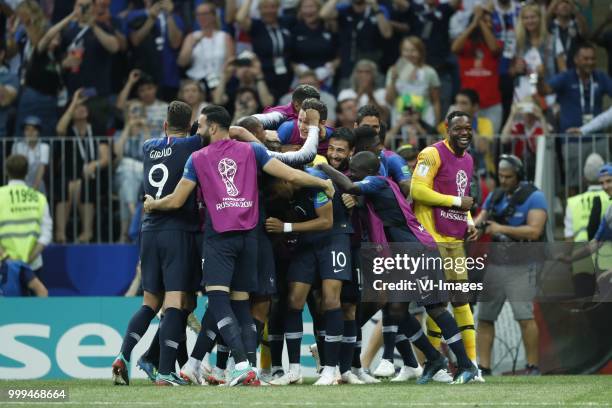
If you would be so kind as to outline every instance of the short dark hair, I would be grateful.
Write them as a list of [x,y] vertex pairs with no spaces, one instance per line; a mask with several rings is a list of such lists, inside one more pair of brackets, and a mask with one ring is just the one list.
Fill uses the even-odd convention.
[[380,140],[376,131],[372,128],[368,126],[360,126],[354,130],[354,141],[355,151],[358,152],[366,150],[365,146],[371,146],[374,141],[379,142]]
[[377,156],[373,153],[369,151],[361,151],[353,156],[351,159],[351,164],[355,167],[359,168],[371,174],[376,174],[380,167],[380,161]]
[[221,129],[228,130],[231,124],[232,119],[230,115],[227,110],[223,107],[218,105],[209,105],[202,109],[202,114],[206,116],[208,124],[214,123],[218,125]]
[[329,139],[336,139],[341,140],[347,142],[349,149],[353,148],[355,144],[355,137],[353,131],[350,129],[345,127],[341,127],[334,130]]
[[590,41],[581,41],[577,43],[575,54],[573,55],[577,55],[580,50],[585,49],[591,49],[595,51],[596,49],[596,47],[594,43]]
[[472,117],[468,113],[461,111],[456,110],[449,113],[446,119],[447,125],[450,125],[453,119],[456,119],[454,118],[464,116],[468,118],[468,121],[471,121]]
[[6,170],[8,174],[9,179],[24,180],[27,174],[28,170],[28,162],[26,157],[22,155],[16,154],[8,157],[6,161]]
[[365,105],[358,109],[356,121],[358,125],[362,122],[364,118],[369,116],[373,116],[379,119],[380,121],[380,112],[378,108],[376,106],[372,105]]
[[141,73],[141,75],[139,79],[136,84],[135,89],[138,90],[138,88],[144,85],[152,85],[157,86],[157,84],[152,76],[146,73]]
[[456,94],[458,95],[462,95],[467,97],[470,101],[472,105],[476,105],[480,103],[480,99],[478,94],[474,89],[468,88],[463,88]]
[[187,132],[191,129],[191,124],[192,108],[187,104],[181,101],[176,100],[171,102],[168,106],[167,111],[167,122],[169,128],[178,131],[182,131]]
[[236,123],[236,125],[242,127],[246,129],[250,132],[255,135],[259,127],[262,126],[261,123],[256,117],[252,116],[247,116],[240,118]]
[[310,85],[306,84],[302,84],[297,86],[295,90],[293,91],[292,96],[292,102],[294,103],[301,104],[307,99],[313,98],[319,100],[320,98],[320,92],[314,87]]
[[326,120],[328,113],[327,107],[324,103],[317,99],[313,98],[308,98],[303,101],[301,110],[313,109],[319,112],[320,120]]

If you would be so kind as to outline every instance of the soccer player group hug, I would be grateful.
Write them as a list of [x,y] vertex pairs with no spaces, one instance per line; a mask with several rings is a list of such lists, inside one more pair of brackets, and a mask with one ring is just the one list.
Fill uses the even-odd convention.
[[[157,385],[213,384],[238,385],[295,385],[303,382],[300,360],[303,329],[302,313],[306,303],[313,319],[320,368],[315,385],[360,384],[380,382],[361,366],[361,328],[377,311],[382,310],[383,361],[373,375],[394,375],[393,355],[396,348],[405,363],[399,378],[416,377],[419,384],[435,381],[463,384],[480,378],[476,364],[474,321],[468,301],[460,296],[451,296],[452,316],[445,302],[420,302],[417,306],[427,313],[427,335],[405,302],[361,302],[360,250],[361,242],[421,244],[443,257],[463,257],[463,240],[475,231],[469,212],[473,203],[468,185],[472,175],[472,159],[466,151],[472,139],[471,118],[465,112],[451,112],[447,118],[448,138],[421,151],[413,174],[401,157],[383,148],[384,128],[377,108],[367,105],[359,110],[354,129],[326,127],[327,107],[319,99],[319,92],[309,85],[300,85],[288,105],[269,108],[260,114],[241,119],[232,127],[230,114],[221,106],[209,105],[202,110],[192,137],[191,108],[180,101],[170,103],[164,128],[166,137],[144,142],[144,212],[140,240],[143,304],[131,318],[120,351],[112,366],[114,384],[129,384],[129,370],[132,351],[158,313],[164,315],[150,347],[137,363]],[[208,297],[195,346],[188,357],[186,345],[187,317],[196,309],[198,291]],[[257,348],[264,340],[269,348],[269,367],[256,371]],[[442,337],[457,359],[454,377],[448,373],[448,360],[439,350]],[[447,281],[466,281],[467,275],[444,270]],[[421,350],[426,360],[421,368],[411,346]],[[206,357],[216,347],[216,367],[211,368]],[[283,347],[287,352],[290,366],[282,368]],[[228,355],[235,363],[228,369]]]

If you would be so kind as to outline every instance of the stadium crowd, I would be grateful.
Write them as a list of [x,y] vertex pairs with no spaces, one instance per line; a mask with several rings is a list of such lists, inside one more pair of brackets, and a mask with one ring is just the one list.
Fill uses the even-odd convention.
[[[612,51],[610,24],[612,13],[592,32],[592,2],[564,0],[524,2],[512,0],[451,0],[444,2],[425,0],[322,2],[316,0],[280,1],[118,0],[88,0],[66,1],[4,0],[0,9],[0,45],[3,67],[0,136],[25,137],[22,143],[3,142],[3,157],[13,151],[27,153],[31,163],[27,182],[51,198],[55,224],[54,242],[65,242],[73,207],[79,209],[80,234],[68,234],[68,241],[90,242],[95,236],[94,225],[109,194],[118,199],[121,223],[113,237],[102,233],[103,241],[128,241],[128,225],[135,213],[142,161],[141,148],[146,139],[160,136],[168,102],[177,98],[192,105],[194,115],[209,102],[226,106],[235,121],[271,105],[287,103],[292,89],[301,83],[316,86],[329,110],[329,127],[352,127],[358,108],[370,103],[380,110],[385,128],[384,146],[393,150],[407,144],[417,152],[444,136],[443,118],[453,105],[473,115],[475,138],[472,152],[485,191],[495,186],[495,157],[509,151],[525,161],[530,179],[535,173],[535,139],[544,133],[599,132],[604,126],[587,123],[602,111],[602,96],[612,94],[612,78],[595,68],[595,44]],[[573,195],[577,192],[578,150],[570,148],[576,137],[558,148]],[[68,137],[38,141],[40,137]],[[597,147],[605,150],[604,141],[598,140]],[[579,76],[585,85],[576,86]]]

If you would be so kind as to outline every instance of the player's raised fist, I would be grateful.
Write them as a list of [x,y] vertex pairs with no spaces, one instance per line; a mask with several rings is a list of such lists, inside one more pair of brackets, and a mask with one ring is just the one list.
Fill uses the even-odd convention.
[[304,112],[306,113],[307,122],[309,126],[319,126],[320,119],[320,115],[318,111],[314,109],[308,109]]

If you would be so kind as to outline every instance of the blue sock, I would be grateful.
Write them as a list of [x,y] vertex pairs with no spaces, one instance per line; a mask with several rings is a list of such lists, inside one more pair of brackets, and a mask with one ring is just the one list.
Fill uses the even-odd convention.
[[357,328],[355,320],[344,320],[344,327],[342,341],[340,348],[339,365],[341,375],[342,374],[350,370],[353,357],[354,350],[357,339]]
[[206,353],[212,351],[219,334],[217,326],[211,311],[208,307],[201,321],[201,330],[198,335],[197,339],[191,354],[191,357],[201,361],[204,357]]
[[[313,329],[315,337],[315,341],[317,345],[317,349],[319,356],[319,361],[321,367],[325,366],[325,339],[326,333],[324,320],[326,318],[315,311],[310,314],[313,318]],[[315,310],[313,305],[313,309],[308,310]]]
[[[355,346],[354,344],[353,358],[351,366],[355,368],[359,369],[362,367],[360,358],[362,349],[362,331],[361,327],[356,327],[356,334],[357,336]],[[357,320],[356,323],[357,325]]]
[[409,313],[406,313],[400,324],[400,333],[404,334],[408,339],[412,343],[423,352],[428,361],[436,360],[441,355],[433,346],[425,335],[420,324],[416,318]]
[[230,349],[236,363],[239,363],[247,360],[245,348],[241,336],[239,324],[230,304],[229,293],[222,291],[208,291],[209,307],[215,319],[219,331],[225,342]]
[[169,375],[175,368],[178,346],[181,339],[184,334],[184,329],[182,324],[183,320],[183,314],[181,310],[176,308],[167,308],[164,317],[164,322],[160,330],[160,354],[159,373],[163,375]]
[[160,333],[161,328],[163,320],[163,316],[160,317],[160,322],[156,331],[153,339],[147,350],[142,356],[151,363],[157,368],[159,367],[160,343],[159,339]]
[[431,317],[439,327],[444,338],[447,344],[451,349],[457,358],[458,365],[463,368],[468,368],[473,365],[469,358],[468,358],[462,338],[456,322],[448,310],[444,310],[435,317]]
[[300,364],[300,350],[303,333],[302,310],[298,310],[290,308],[287,311],[285,321],[285,338],[287,345],[287,349],[289,361],[290,364]]
[[220,335],[219,337],[219,341],[217,344],[216,367],[223,370],[227,369],[227,363],[230,354],[230,350],[228,346],[224,342]]
[[418,364],[410,343],[407,336],[403,333],[398,333],[396,337],[396,344],[395,346],[400,354],[403,360],[404,365],[409,367],[416,368]]
[[325,311],[324,316],[326,333],[324,346],[325,350],[325,366],[335,368],[338,364],[339,355],[344,325],[343,322],[343,314],[341,308],[334,309]]
[[240,327],[242,340],[246,350],[248,360],[252,367],[256,367],[257,332],[257,329],[252,317],[250,309],[250,302],[246,300],[237,301],[232,299],[231,305]]
[[398,331],[398,320],[395,316],[391,316],[387,305],[383,310],[382,328],[383,342],[384,347],[383,352],[382,358],[393,362],[396,339],[396,335]]
[[177,360],[179,367],[183,367],[188,360],[188,355],[186,342],[187,342],[186,330],[187,324],[187,320],[190,312],[186,310],[182,310],[183,314],[182,331],[181,335],[182,335],[177,352]]
[[149,306],[143,305],[132,317],[128,325],[121,348],[121,352],[124,358],[128,361],[130,361],[131,353],[133,349],[141,338],[146,332],[152,319],[154,318],[156,313]]

